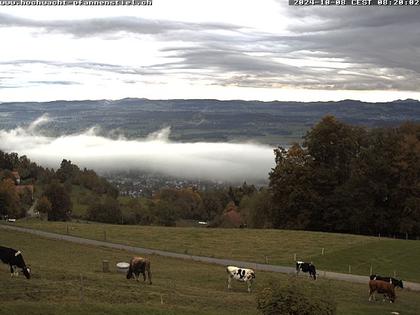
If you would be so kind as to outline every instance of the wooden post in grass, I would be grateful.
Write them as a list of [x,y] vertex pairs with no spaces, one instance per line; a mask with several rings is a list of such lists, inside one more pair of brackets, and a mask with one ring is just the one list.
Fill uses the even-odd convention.
[[324,255],[324,248],[322,248],[322,253],[320,254]]
[[296,252],[294,255],[294,260],[296,263]]
[[348,273],[351,274],[351,265],[349,265],[349,269]]
[[268,256],[265,256],[265,263],[268,264],[269,262]]
[[84,303],[84,292],[83,277],[81,273],[80,276],[80,289],[79,296],[81,305],[82,304]]
[[110,271],[109,268],[109,261],[107,260],[103,260],[102,263],[103,272],[106,273],[104,272],[108,272]]

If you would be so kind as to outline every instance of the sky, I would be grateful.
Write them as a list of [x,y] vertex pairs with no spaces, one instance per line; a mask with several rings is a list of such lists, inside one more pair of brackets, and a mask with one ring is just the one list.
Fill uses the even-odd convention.
[[151,99],[194,98],[261,100],[323,101],[328,100],[355,99],[375,102],[409,98],[420,99],[420,18],[420,7],[290,7],[286,0],[154,0],[152,6],[122,7],[90,6],[45,7],[0,7],[0,102],[100,99],[118,99],[128,97],[142,97]]

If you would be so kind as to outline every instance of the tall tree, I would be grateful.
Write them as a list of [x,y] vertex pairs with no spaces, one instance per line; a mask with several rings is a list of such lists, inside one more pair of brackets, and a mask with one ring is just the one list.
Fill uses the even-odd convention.
[[15,187],[15,183],[10,179],[8,178],[0,181],[0,215],[3,216],[15,217],[19,216],[20,204],[20,200],[17,192]]
[[72,205],[70,197],[63,185],[56,181],[54,181],[47,186],[43,194],[51,203],[51,208],[48,214],[48,221],[64,221],[69,219],[71,215],[72,209]]

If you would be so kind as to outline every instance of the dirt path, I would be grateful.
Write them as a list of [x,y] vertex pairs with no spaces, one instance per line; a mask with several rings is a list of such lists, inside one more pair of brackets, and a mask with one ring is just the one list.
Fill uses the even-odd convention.
[[[291,274],[295,274],[295,268],[291,267],[264,264],[228,259],[224,259],[200,256],[189,255],[153,249],[143,248],[108,242],[82,238],[74,236],[58,234],[54,233],[26,228],[0,224],[0,228],[7,230],[28,233],[47,238],[72,242],[87,245],[99,246],[117,249],[141,254],[156,255],[173,258],[193,260],[193,261],[209,263],[226,266],[229,265],[233,265],[251,268],[258,270]],[[329,279],[347,281],[357,283],[367,283],[370,279],[366,276],[337,273],[333,272],[318,270],[319,277],[324,277]],[[404,287],[414,291],[420,291],[420,283],[416,283],[404,281]]]

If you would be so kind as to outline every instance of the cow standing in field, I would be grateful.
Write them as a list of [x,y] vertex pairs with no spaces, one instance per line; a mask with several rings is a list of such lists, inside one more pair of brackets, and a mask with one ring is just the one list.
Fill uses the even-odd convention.
[[255,272],[251,269],[235,267],[236,266],[228,266],[226,270],[228,275],[228,289],[231,289],[231,283],[232,279],[243,282],[246,282],[248,287],[248,292],[251,292],[251,289],[252,283],[255,278]]
[[391,283],[395,286],[393,287],[401,287],[399,288],[403,289],[403,281],[392,277],[384,277],[379,275],[373,274],[375,275],[370,275],[370,280],[379,280]]
[[9,265],[10,267],[11,277],[19,275],[16,269],[16,268],[20,268],[27,279],[30,279],[31,275],[30,270],[26,265],[22,255],[21,252],[11,248],[0,246],[0,260],[4,263]]
[[147,271],[147,276],[149,280],[149,284],[152,284],[151,271],[150,266],[150,262],[147,258],[139,257],[133,257],[130,261],[129,269],[128,269],[126,277],[127,279],[131,279],[133,276],[138,282],[140,273],[144,276],[143,277],[144,281],[146,281],[146,273]]
[[312,277],[315,281],[316,279],[316,266],[311,263],[309,263],[301,261],[296,261],[296,274],[299,275],[300,271],[304,272],[305,273],[309,273],[309,277]]
[[380,280],[370,280],[369,283],[369,301],[371,301],[373,297],[374,301],[375,299],[375,295],[374,297],[375,292],[382,294],[383,294],[388,297],[391,303],[395,302],[396,297],[395,292],[395,287],[392,283]]

